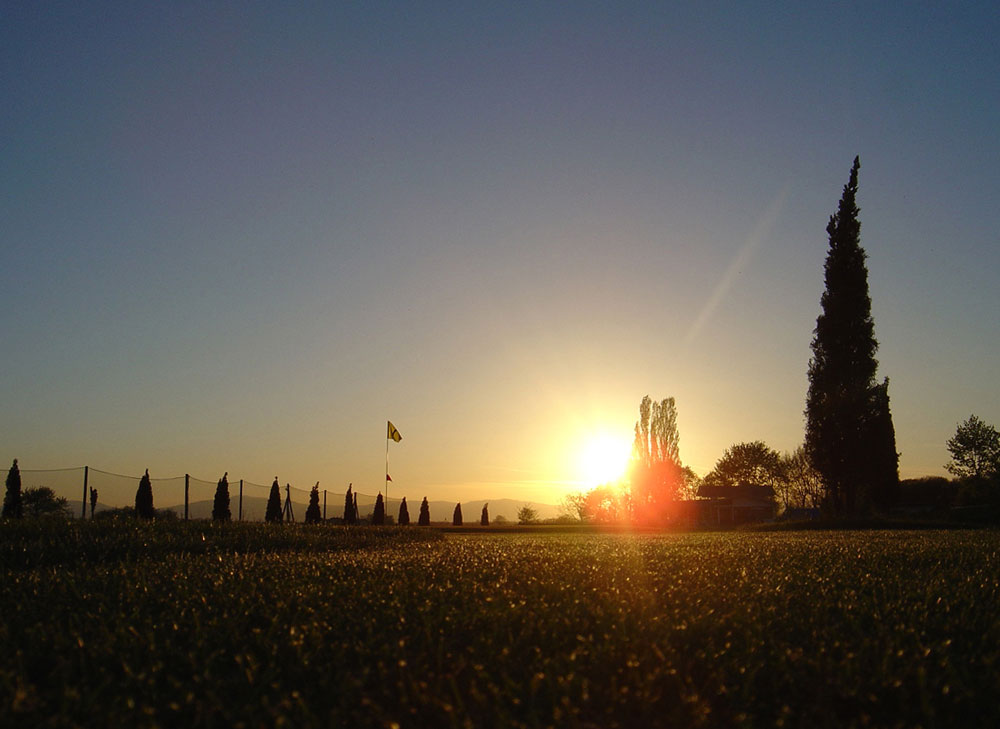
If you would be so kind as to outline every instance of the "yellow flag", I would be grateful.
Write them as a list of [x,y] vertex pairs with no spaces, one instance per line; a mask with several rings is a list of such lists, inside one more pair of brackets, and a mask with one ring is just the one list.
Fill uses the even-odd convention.
[[395,441],[396,442],[400,442],[402,438],[401,434],[391,422],[392,421],[387,421],[387,438]]

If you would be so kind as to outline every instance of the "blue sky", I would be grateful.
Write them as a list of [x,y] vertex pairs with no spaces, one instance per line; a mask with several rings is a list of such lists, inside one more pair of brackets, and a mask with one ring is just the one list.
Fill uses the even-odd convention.
[[809,343],[819,309],[827,224],[856,153],[862,160],[859,198],[882,374],[888,376],[903,476],[943,473],[946,440],[969,413],[1000,423],[996,202],[1000,195],[1000,14],[988,3],[871,8],[868,4],[699,4],[680,9],[623,3],[290,4],[5,3],[0,11],[1,198],[0,338],[5,344],[0,444],[27,469],[88,464],[118,472],[216,477],[226,470],[254,481],[379,488],[386,418],[405,436],[390,454],[394,483],[413,496],[553,500],[582,481],[578,452],[600,430],[629,436],[642,395],[677,398],[682,459],[704,475],[734,442],[759,439],[782,451],[801,443]]

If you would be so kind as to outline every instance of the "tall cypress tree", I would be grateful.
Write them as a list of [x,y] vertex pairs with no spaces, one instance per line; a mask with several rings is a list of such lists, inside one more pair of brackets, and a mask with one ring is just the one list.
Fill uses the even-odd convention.
[[406,499],[404,496],[401,501],[398,516],[398,525],[409,525],[410,521]]
[[21,483],[21,479],[17,459],[15,458],[6,478],[6,489],[2,509],[2,517],[20,519],[23,515],[23,504]]
[[227,471],[222,478],[218,482],[213,505],[212,519],[215,521],[231,521],[230,500],[228,477]]
[[343,518],[344,524],[352,525],[356,523],[355,513],[352,489],[352,485],[350,485],[345,495],[344,513]]
[[429,504],[428,503],[426,495],[422,501],[419,512],[418,521],[418,526],[429,526],[430,522]]
[[143,519],[154,519],[155,513],[152,489],[148,469],[146,469],[145,474],[140,480],[135,498],[135,513],[138,518]]
[[278,523],[282,522],[282,508],[279,481],[276,476],[271,487],[266,507],[265,521],[269,523]]
[[859,514],[868,504],[886,503],[888,491],[898,484],[898,458],[888,405],[888,381],[878,385],[875,378],[878,363],[875,356],[878,346],[874,333],[865,251],[860,244],[860,225],[856,200],[860,162],[856,157],[836,213],[831,216],[827,228],[829,248],[825,266],[825,290],[821,299],[822,312],[817,319],[808,371],[809,384],[806,409],[806,449],[813,467],[821,474],[826,492],[825,506],[835,515]]
[[461,504],[457,503],[455,508],[453,512],[453,526],[463,526],[463,517],[462,513]]
[[319,503],[319,489],[318,491],[319,481],[312,488],[310,492],[309,501],[305,515],[305,524],[319,524],[322,520],[322,514]]
[[870,438],[868,443],[871,468],[870,485],[870,497],[873,504],[880,509],[886,509],[896,504],[899,497],[898,453],[896,449],[895,432],[890,409],[888,390],[889,378],[885,377],[882,382],[873,386],[870,393],[870,409],[868,427]]
[[384,525],[385,521],[385,504],[381,492],[379,492],[374,507],[371,523],[374,525]]
[[488,503],[485,503],[482,509],[480,524],[482,526],[489,526],[490,520],[489,521]]

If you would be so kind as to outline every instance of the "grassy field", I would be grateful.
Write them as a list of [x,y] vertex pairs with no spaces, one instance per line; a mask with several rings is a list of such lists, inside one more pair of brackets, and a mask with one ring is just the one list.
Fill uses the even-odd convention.
[[683,535],[571,534],[447,534],[419,529],[299,527],[190,523],[131,526],[86,523],[54,526],[0,525],[0,726],[392,726],[475,727],[810,726],[996,726],[1000,720],[1000,533],[993,531],[885,531],[687,534]]

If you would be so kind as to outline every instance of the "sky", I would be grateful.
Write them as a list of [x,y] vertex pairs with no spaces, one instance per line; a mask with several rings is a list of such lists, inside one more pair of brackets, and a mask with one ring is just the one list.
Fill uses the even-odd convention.
[[388,449],[393,494],[436,499],[510,498],[551,504],[593,482],[581,466],[598,437],[629,443],[641,396],[676,398],[681,460],[703,476],[733,443],[761,440],[781,452],[803,442],[806,371],[823,282],[828,223],[856,155],[862,159],[858,197],[882,376],[888,376],[902,477],[945,474],[946,441],[969,414],[1000,424],[1000,236],[995,212],[1000,188],[1000,15],[992,3],[632,3],[10,2],[0,5],[0,343],[0,455],[28,470],[87,465],[118,473],[248,479],[373,492],[383,487],[388,419],[404,437]]

